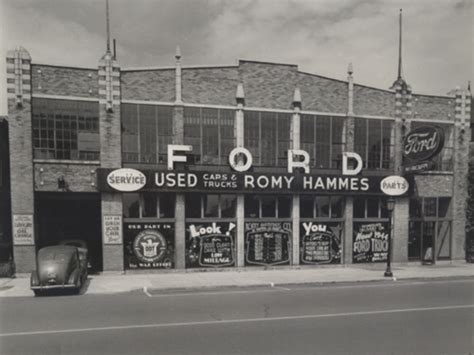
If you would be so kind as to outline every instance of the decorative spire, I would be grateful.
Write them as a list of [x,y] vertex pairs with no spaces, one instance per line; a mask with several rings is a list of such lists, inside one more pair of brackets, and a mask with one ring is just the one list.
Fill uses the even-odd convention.
[[181,51],[179,45],[177,45],[175,55],[175,102],[178,104],[182,104],[182,82],[181,63],[180,61],[181,57]]
[[107,39],[106,46],[107,53],[110,53],[110,29],[109,10],[109,2],[110,1],[106,0],[106,35]]
[[353,74],[354,72],[352,63],[350,63],[349,62],[347,71],[348,77],[348,110],[347,112],[348,116],[352,116],[354,114],[353,109],[353,99],[354,91]]
[[349,76],[352,76],[353,72],[353,67],[352,63],[349,63],[348,66],[347,72]]
[[397,79],[400,80],[402,79],[402,9],[400,9],[399,20],[399,44],[398,63],[398,75]]
[[301,93],[299,88],[297,86],[294,91],[293,104],[294,108],[300,108],[301,110],[301,104],[302,102],[301,97]]
[[467,90],[467,91],[471,92],[471,81],[468,81]]
[[236,94],[236,98],[237,104],[242,104],[243,106],[245,98],[243,84],[241,83],[239,83],[237,87]]
[[400,9],[399,16],[399,33],[398,54],[398,69],[397,78],[389,89],[394,90],[399,86],[403,89],[406,89],[407,84],[403,78],[402,63],[402,9]]
[[178,44],[176,47],[175,58],[176,60],[180,60],[181,58],[181,52],[180,47]]

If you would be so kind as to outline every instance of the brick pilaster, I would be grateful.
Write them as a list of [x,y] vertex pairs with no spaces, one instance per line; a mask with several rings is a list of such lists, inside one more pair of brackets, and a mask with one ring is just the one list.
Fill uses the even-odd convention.
[[[407,84],[402,78],[398,78],[394,85],[395,93],[395,121],[393,126],[394,134],[394,163],[393,170],[395,175],[403,175],[403,141],[405,134],[410,130],[410,120],[412,117],[412,91],[411,86]],[[408,261],[409,205],[409,198],[403,197],[395,197],[396,202],[393,210],[392,227],[392,260],[398,262]]]
[[[181,53],[179,48],[177,46],[175,58],[175,103],[173,113],[173,144],[184,144],[184,109],[181,94],[182,90],[181,77]],[[175,212],[175,249],[176,269],[185,269],[185,240],[186,236],[185,219],[185,193],[176,193]]]
[[[292,265],[300,265],[300,195],[294,193],[292,200],[292,230],[293,234],[292,241]],[[296,150],[300,149],[300,134],[301,120],[300,113],[302,106],[301,94],[299,88],[295,88],[292,106],[293,106],[293,113],[291,123],[291,147]]]
[[468,172],[470,132],[468,123],[470,119],[470,107],[471,95],[470,91],[462,91],[458,88],[456,91],[455,104],[454,146],[454,158],[453,167],[454,171],[453,182],[452,212],[453,221],[452,226],[451,258],[460,260],[465,258],[465,243],[466,233],[465,229],[466,219],[466,201],[468,186]]
[[[244,212],[245,198],[243,194],[239,194],[237,197],[236,218],[237,229],[236,234],[236,242],[237,264],[238,267],[244,267],[245,265],[245,216]],[[237,147],[244,147],[244,115],[245,97],[243,85],[241,83],[237,85],[236,96],[236,101],[237,107],[235,113],[234,129],[235,145]]]
[[[121,105],[120,68],[109,51],[100,59],[98,70],[99,108],[100,148],[101,168],[118,168],[122,166],[121,151]],[[120,271],[124,269],[123,245],[123,235],[121,238],[122,243],[118,244],[108,244],[102,234],[103,250],[103,267],[104,271]],[[102,224],[105,216],[120,216],[122,219],[122,197],[121,193],[101,193],[101,204]]]
[[[345,151],[354,151],[354,143],[355,121],[353,107],[354,95],[353,72],[352,64],[349,64],[348,69],[348,93],[347,91],[348,99],[347,115],[344,124]],[[342,260],[344,264],[351,264],[352,262],[353,225],[353,196],[346,196],[345,202],[344,225],[344,236],[342,239],[342,243],[341,248],[343,253]]]
[[9,148],[10,156],[11,192],[11,205],[14,261],[16,266],[16,273],[28,273],[35,269],[36,261],[35,228],[31,225],[32,238],[22,238],[17,232],[14,221],[21,219],[32,222],[34,221],[34,181],[31,113],[31,57],[24,48],[20,47],[15,50],[8,51],[6,60],[7,80],[7,90],[9,133]]

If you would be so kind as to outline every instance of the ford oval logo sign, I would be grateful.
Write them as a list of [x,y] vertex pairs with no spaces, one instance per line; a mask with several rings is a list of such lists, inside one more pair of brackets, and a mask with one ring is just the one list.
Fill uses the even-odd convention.
[[433,126],[423,126],[413,130],[405,137],[403,145],[404,149],[403,153],[405,157],[413,161],[422,161],[427,160],[436,155],[442,150],[444,143],[444,132],[441,127]]
[[393,196],[398,196],[402,195],[408,191],[409,187],[409,183],[404,177],[400,176],[393,175],[385,178],[380,182],[380,188],[386,195]]
[[139,190],[146,185],[146,176],[141,172],[137,170],[128,168],[121,168],[123,169],[118,169],[111,172],[107,175],[107,182],[109,186],[116,190],[124,192],[131,192]]

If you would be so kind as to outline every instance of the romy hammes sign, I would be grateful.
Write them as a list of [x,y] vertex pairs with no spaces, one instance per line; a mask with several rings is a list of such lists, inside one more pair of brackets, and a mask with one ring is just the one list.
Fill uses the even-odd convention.
[[[246,148],[236,148],[230,153],[229,162],[234,171],[230,172],[219,172],[174,170],[174,162],[186,163],[186,156],[175,154],[179,151],[184,152],[192,150],[192,146],[170,145],[168,149],[168,170],[139,170],[127,168],[115,169],[97,169],[98,187],[100,191],[114,192],[151,191],[188,191],[211,192],[228,192],[243,193],[248,192],[309,193],[313,192],[330,193],[362,194],[369,193],[382,193],[381,184],[383,177],[379,176],[367,176],[359,175],[363,165],[361,157],[355,153],[349,152],[343,153],[342,175],[315,175],[309,174],[309,154],[302,150],[288,150],[288,173],[261,173],[249,172],[252,162],[252,156]],[[293,173],[294,168],[301,168],[305,173],[299,172]],[[355,162],[354,167],[349,167],[349,159]]]

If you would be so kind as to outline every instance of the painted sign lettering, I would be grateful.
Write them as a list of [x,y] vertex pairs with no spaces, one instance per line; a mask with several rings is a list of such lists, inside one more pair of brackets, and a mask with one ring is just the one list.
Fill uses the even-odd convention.
[[392,175],[394,176],[389,176],[385,178],[381,181],[380,186],[381,190],[387,195],[394,196],[398,196],[402,195],[408,191],[409,186],[408,182],[404,177],[400,176]]
[[291,223],[287,222],[247,222],[245,225],[245,265],[260,265],[264,266],[281,265],[288,265],[290,261],[291,227]]
[[104,215],[102,223],[103,227],[103,238],[104,244],[122,244],[122,215]]
[[235,246],[234,242],[235,238],[235,230],[236,224],[231,222],[213,222],[211,223],[187,224],[186,255],[186,267],[190,268],[197,267],[224,267],[233,266],[235,262]]
[[143,223],[124,223],[124,249],[125,267],[128,269],[149,269],[153,268],[162,269],[174,268],[174,225],[171,223]]
[[107,176],[106,180],[108,185],[112,188],[119,191],[126,192],[130,192],[137,191],[144,187],[146,183],[146,176],[141,172],[137,170],[128,168],[123,168],[111,171]]
[[13,214],[13,223],[12,227],[13,235],[13,241],[14,245],[34,245],[34,222],[33,224],[34,219],[32,214]]
[[[379,176],[361,176],[323,175],[268,173],[209,172],[205,171],[165,171],[149,170],[140,172],[144,177],[145,185],[139,189],[143,191],[184,191],[249,193],[260,192],[292,193],[317,192],[337,192],[349,194],[363,194],[368,193],[381,194],[380,183],[383,177]],[[105,192],[125,191],[120,184],[115,186],[108,183],[108,176],[114,171],[110,169],[97,169],[98,189]]]
[[300,235],[300,259],[302,264],[318,264],[341,263],[341,233],[342,229],[339,223],[329,223],[307,222],[302,222],[300,228],[301,237]]
[[388,241],[389,235],[387,223],[362,223],[356,222],[353,226],[354,233],[353,246],[353,263],[374,262],[381,262],[387,260],[388,252]]
[[444,143],[444,133],[443,129],[437,126],[423,126],[415,129],[408,133],[404,140],[404,149],[403,153],[405,157],[412,161],[422,161],[427,160],[435,156],[442,150]]

